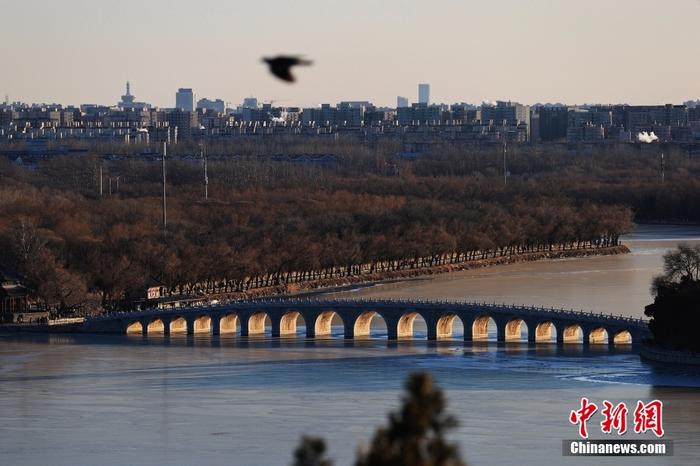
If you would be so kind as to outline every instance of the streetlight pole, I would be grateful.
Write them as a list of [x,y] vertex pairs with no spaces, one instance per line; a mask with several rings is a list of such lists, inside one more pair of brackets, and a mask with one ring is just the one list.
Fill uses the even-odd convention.
[[166,166],[167,146],[167,142],[163,142],[162,159],[162,212],[163,232],[164,238],[166,234],[167,222],[167,209],[166,186]]
[[506,163],[507,145],[507,134],[504,133],[503,148],[503,169],[504,185],[507,185],[507,167]]
[[205,153],[203,144],[200,144],[200,157],[202,158],[203,162],[204,187],[205,200],[208,200],[208,186],[209,182],[208,178],[207,163],[206,155]]

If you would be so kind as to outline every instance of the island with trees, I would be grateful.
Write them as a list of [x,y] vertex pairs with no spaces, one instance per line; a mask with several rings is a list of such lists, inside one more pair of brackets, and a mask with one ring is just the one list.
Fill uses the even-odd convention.
[[667,252],[664,257],[664,274],[655,278],[652,287],[654,302],[646,307],[645,314],[652,318],[649,325],[654,338],[642,348],[642,356],[653,361],[700,365],[700,339],[697,332],[700,327],[700,246],[693,246],[682,244],[674,251]]

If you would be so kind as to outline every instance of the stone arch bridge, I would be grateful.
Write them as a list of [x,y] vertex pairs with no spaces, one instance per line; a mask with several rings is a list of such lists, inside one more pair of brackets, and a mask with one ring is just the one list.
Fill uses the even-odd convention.
[[428,341],[453,338],[453,324],[459,319],[463,325],[465,341],[487,340],[495,325],[496,340],[500,342],[514,341],[597,344],[630,344],[640,342],[650,335],[646,321],[641,319],[568,310],[510,305],[464,302],[410,300],[344,300],[281,299],[277,300],[236,301],[213,305],[148,310],[135,312],[115,313],[86,320],[81,330],[93,333],[139,333],[143,335],[181,333],[192,335],[203,333],[215,335],[234,333],[246,336],[265,334],[268,325],[273,337],[296,336],[298,328],[305,329],[306,338],[330,337],[333,323],[342,324],[344,339],[369,337],[372,320],[384,321],[388,340],[414,338],[414,323],[419,316],[425,321]]

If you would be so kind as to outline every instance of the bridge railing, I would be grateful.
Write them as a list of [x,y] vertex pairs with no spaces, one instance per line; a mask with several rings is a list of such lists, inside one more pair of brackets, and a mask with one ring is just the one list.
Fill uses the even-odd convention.
[[126,317],[134,318],[164,313],[181,312],[185,313],[196,310],[207,311],[229,310],[233,307],[249,308],[254,307],[277,306],[283,304],[287,306],[322,306],[327,307],[360,305],[370,307],[386,307],[391,306],[410,307],[440,307],[447,306],[456,307],[465,306],[507,310],[512,313],[537,314],[548,314],[559,317],[585,318],[610,321],[629,324],[646,325],[649,320],[627,316],[600,313],[590,311],[532,306],[481,301],[451,300],[431,300],[425,299],[409,300],[401,299],[397,300],[361,298],[349,299],[316,299],[308,298],[269,298],[250,300],[227,300],[212,304],[199,304],[176,308],[160,308],[131,311],[119,311],[88,318],[87,321],[104,320]]

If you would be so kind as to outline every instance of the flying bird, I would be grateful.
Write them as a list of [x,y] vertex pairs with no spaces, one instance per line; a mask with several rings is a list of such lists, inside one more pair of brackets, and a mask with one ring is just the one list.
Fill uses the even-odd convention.
[[303,66],[308,66],[312,64],[312,62],[296,56],[279,56],[272,58],[263,58],[263,62],[268,64],[270,72],[275,76],[280,79],[291,83],[295,81],[295,79],[291,72],[291,68],[298,65]]

